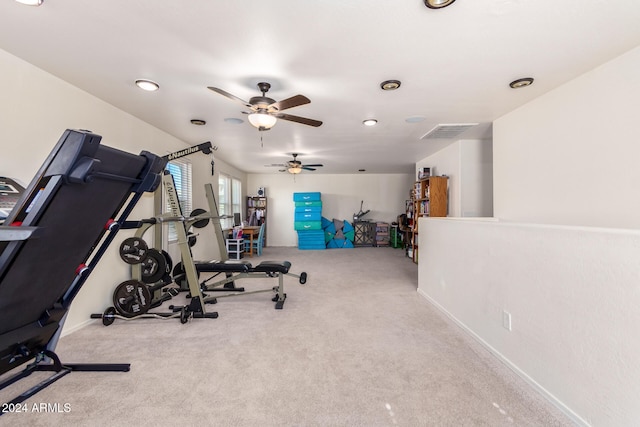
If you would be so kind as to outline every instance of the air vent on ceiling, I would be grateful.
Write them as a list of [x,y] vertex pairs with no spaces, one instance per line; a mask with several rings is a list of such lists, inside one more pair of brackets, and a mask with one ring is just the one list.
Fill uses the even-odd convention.
[[436,126],[419,139],[450,139],[454,138],[458,136],[470,128],[474,126],[478,125],[478,123],[468,123],[464,124],[440,124]]

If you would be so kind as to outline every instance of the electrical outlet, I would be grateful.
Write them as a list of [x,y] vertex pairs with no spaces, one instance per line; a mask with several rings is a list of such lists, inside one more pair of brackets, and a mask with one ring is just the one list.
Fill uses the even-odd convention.
[[503,310],[502,315],[502,319],[503,327],[511,332],[512,328],[511,313],[510,313],[505,310]]

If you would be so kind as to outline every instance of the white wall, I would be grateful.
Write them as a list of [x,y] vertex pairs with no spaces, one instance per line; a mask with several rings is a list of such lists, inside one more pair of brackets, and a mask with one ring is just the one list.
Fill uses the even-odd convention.
[[[510,224],[471,220],[427,219],[419,226],[428,232],[420,234],[419,290],[506,361],[508,365],[558,404],[578,423],[594,425],[637,425],[640,418],[637,402],[640,391],[638,336],[640,332],[638,280],[640,252],[640,220],[640,176],[637,119],[640,103],[640,47],[635,49],[561,86],[497,120],[493,125],[494,215]],[[502,328],[502,309],[512,313],[513,332]],[[611,229],[579,227],[586,225]]]
[[352,221],[353,214],[360,211],[361,201],[364,201],[362,211],[371,210],[363,219],[376,220],[390,223],[396,221],[398,215],[404,213],[405,204],[413,184],[414,176],[406,174],[372,174],[318,175],[304,172],[296,176],[286,173],[262,174],[249,174],[247,180],[247,195],[255,195],[258,187],[265,187],[268,201],[267,238],[269,246],[297,246],[297,234],[294,229],[294,211],[293,192],[321,192],[323,204],[322,215],[328,219],[336,219]]
[[[640,276],[640,231],[466,220],[432,218],[420,220],[420,244],[422,256],[419,265],[419,292],[439,307],[569,415],[579,424],[601,426],[633,426],[640,420],[640,364],[637,359],[640,354],[640,289],[637,282]],[[512,331],[503,327],[503,311],[510,312]]]
[[640,46],[619,57],[548,93],[495,121],[494,126],[494,180],[495,216],[516,221],[610,227],[640,228],[640,185],[638,113],[640,109]]
[[459,140],[428,157],[416,163],[416,172],[424,167],[430,167],[435,168],[435,174],[449,176],[448,216],[457,217],[489,217],[493,215],[493,175],[492,142],[484,140]]
[[[0,49],[0,68],[2,75],[0,86],[2,97],[0,104],[0,175],[16,178],[27,185],[66,128],[88,129],[102,136],[102,144],[136,153],[145,150],[161,155],[185,148],[183,142],[27,63]],[[65,327],[65,334],[87,323],[91,313],[100,312],[112,304],[112,294],[117,284],[130,278],[129,268],[117,255],[117,245],[111,246],[73,302]],[[204,181],[211,180],[209,156],[195,155],[189,157],[194,163],[194,206],[206,207],[203,190]],[[145,218],[153,215],[153,195],[145,195],[131,215],[130,219]],[[116,243],[133,234],[132,230],[122,230],[116,238]],[[206,250],[209,244],[203,239],[198,250]],[[217,160],[216,169],[223,170],[227,166]],[[217,175],[212,181],[217,192]],[[74,226],[71,220],[69,226]]]
[[461,194],[460,207],[462,217],[493,217],[493,154],[491,141],[475,140],[460,140],[461,151],[460,154],[461,172],[460,183]]

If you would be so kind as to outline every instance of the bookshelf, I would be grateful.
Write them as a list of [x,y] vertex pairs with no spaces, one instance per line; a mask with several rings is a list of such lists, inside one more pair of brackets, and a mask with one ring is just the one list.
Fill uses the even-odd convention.
[[263,196],[248,196],[247,199],[246,211],[247,213],[247,221],[249,225],[253,225],[257,226],[261,225],[265,222],[265,231],[263,237],[264,246],[267,247],[267,234],[266,230],[267,226],[266,224],[267,220],[267,198]]
[[411,256],[413,261],[417,263],[419,250],[418,239],[419,230],[418,229],[419,218],[424,217],[447,217],[448,187],[448,177],[444,176],[433,176],[426,178],[420,179],[414,183],[411,193],[411,199],[407,206],[407,216],[409,219],[409,206],[410,204],[411,219],[410,223],[411,231]]

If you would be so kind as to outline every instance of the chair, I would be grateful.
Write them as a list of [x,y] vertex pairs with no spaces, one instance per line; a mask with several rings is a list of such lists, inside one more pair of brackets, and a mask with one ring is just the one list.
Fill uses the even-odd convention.
[[244,239],[245,248],[244,246],[245,253],[249,252],[250,250],[258,256],[262,256],[262,249],[264,245],[264,241],[265,223],[263,222],[260,227],[258,237],[253,239],[253,247],[251,247],[251,243],[250,239]]

